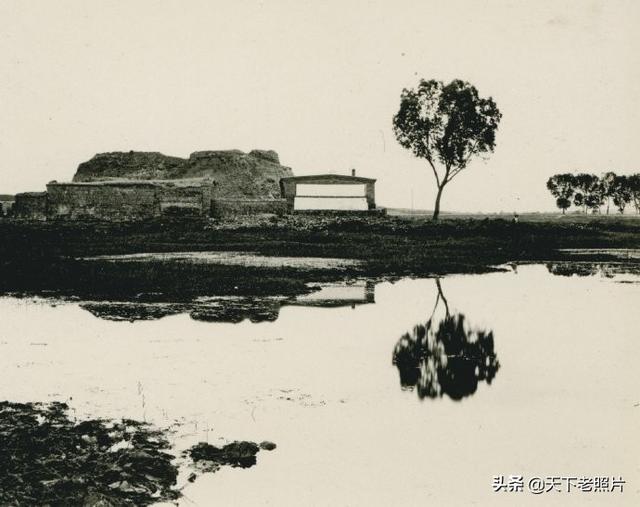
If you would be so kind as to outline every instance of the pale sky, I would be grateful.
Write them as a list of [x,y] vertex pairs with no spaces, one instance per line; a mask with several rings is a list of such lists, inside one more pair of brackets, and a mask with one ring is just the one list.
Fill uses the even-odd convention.
[[477,160],[444,191],[443,211],[518,211],[555,209],[544,182],[553,173],[580,170],[600,173],[611,169],[624,174],[640,171],[636,138],[640,116],[640,1],[428,1],[281,1],[54,1],[0,0],[0,193],[41,190],[49,180],[70,180],[78,164],[98,152],[138,150],[185,156],[196,150],[272,148],[297,175],[333,172],[346,174],[354,166],[359,175],[375,178],[378,205],[411,207],[432,208],[435,191],[433,177],[424,160],[416,159],[396,142],[390,125],[403,87],[414,87],[421,78],[448,81],[458,78],[474,83],[482,96],[492,96],[503,114],[495,152],[487,161]]

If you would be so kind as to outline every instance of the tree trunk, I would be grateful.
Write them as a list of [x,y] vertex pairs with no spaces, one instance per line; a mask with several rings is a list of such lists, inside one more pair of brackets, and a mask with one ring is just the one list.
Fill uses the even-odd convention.
[[436,221],[439,219],[440,209],[440,203],[444,185],[438,186],[438,190],[435,203],[434,211],[433,215],[432,220]]
[[436,278],[436,283],[438,291],[438,296],[441,298],[445,305],[446,315],[449,318],[450,314],[448,303],[443,293],[440,281],[440,278]]

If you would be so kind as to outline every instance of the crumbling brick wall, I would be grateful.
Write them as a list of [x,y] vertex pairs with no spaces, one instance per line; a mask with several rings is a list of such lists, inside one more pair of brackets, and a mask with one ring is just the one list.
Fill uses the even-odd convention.
[[223,218],[231,216],[246,215],[271,214],[282,215],[287,212],[287,201],[284,199],[226,199],[214,198],[211,202],[211,215],[217,218]]
[[138,221],[166,215],[179,216],[201,216],[209,213],[211,197],[211,190],[206,183],[198,182],[190,183],[166,181],[155,182],[110,181],[106,182],[76,183],[61,183],[53,182],[48,185],[48,218],[53,219],[94,219],[112,221]]
[[15,195],[15,201],[11,211],[11,215],[16,218],[36,220],[45,220],[47,216],[47,192],[28,192],[26,193],[20,193]]
[[131,181],[131,180],[59,183],[54,181],[47,184],[47,192],[22,194],[16,195],[16,216],[27,219],[71,220],[138,221],[163,216],[205,217],[214,215],[219,218],[240,215],[285,214],[287,210],[287,203],[285,199],[271,198],[219,197],[219,186],[216,181],[206,178],[184,180]]
[[47,185],[49,205],[48,215],[52,219],[96,219],[117,221],[138,220],[147,219],[158,215],[160,210],[155,188],[153,184],[144,183],[140,184],[87,184],[65,183],[51,183]]
[[15,199],[13,195],[1,194],[0,197],[0,216],[6,216],[10,215]]
[[168,186],[170,187],[159,187],[157,191],[159,202],[159,209],[161,214],[166,215],[176,215],[197,216],[202,215],[205,211],[208,212],[208,206],[205,202],[205,194],[202,187]]

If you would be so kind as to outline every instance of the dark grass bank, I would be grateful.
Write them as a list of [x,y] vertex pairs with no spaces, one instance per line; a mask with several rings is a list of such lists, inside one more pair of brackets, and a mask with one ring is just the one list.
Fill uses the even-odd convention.
[[[210,221],[169,220],[138,223],[63,222],[34,222],[0,221],[0,292],[32,292],[51,291],[57,294],[99,298],[129,298],[156,293],[173,300],[190,299],[199,295],[291,295],[304,293],[308,282],[328,281],[363,276],[426,276],[453,273],[485,272],[497,265],[509,262],[566,260],[566,255],[558,250],[573,248],[605,249],[612,248],[640,248],[640,220],[595,220],[587,223],[564,221],[514,223],[506,220],[447,220],[437,223],[426,220],[407,220],[396,217],[294,217],[248,219],[231,223],[218,223]],[[359,266],[337,271],[283,268],[255,268],[238,266],[202,265],[185,262],[117,263],[77,260],[85,256],[174,251],[238,251],[280,256],[350,258],[362,261]],[[607,255],[600,253],[595,260],[607,260]]]
[[176,450],[170,446],[167,430],[158,429],[147,423],[128,419],[117,420],[95,419],[76,420],[70,416],[68,406],[63,403],[18,403],[1,401],[0,409],[0,504],[13,506],[32,505],[71,507],[94,506],[112,507],[145,506],[163,502],[175,503],[182,495],[178,483],[180,468],[191,471],[188,480],[192,483],[201,473],[214,473],[224,466],[247,468],[256,465],[256,455],[260,449],[273,450],[277,446],[268,440],[261,443],[234,441],[220,448],[201,442],[183,452],[184,459],[178,459]]

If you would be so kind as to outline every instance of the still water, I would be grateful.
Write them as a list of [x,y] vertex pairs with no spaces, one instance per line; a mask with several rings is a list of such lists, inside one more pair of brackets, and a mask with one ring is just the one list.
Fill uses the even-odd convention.
[[[506,272],[323,287],[320,291],[280,305],[272,318],[228,322],[195,320],[187,310],[153,314],[162,318],[120,320],[92,310],[88,303],[0,297],[2,332],[0,339],[0,399],[15,401],[67,401],[76,417],[133,418],[174,430],[169,439],[178,451],[202,440],[214,444],[231,440],[274,441],[278,449],[258,456],[258,465],[249,469],[224,469],[185,485],[182,505],[540,505],[638,505],[640,497],[640,396],[638,312],[640,276],[623,270],[534,265],[512,267]],[[624,493],[549,493],[537,495],[492,491],[494,475],[551,476],[622,476],[626,482]]]

